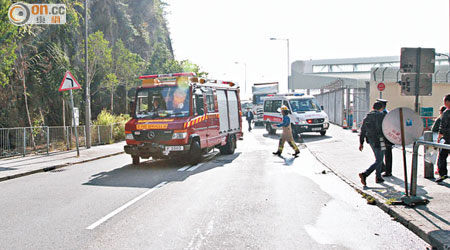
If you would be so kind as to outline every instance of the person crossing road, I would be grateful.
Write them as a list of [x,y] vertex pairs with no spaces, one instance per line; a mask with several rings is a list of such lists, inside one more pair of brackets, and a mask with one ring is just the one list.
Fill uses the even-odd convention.
[[280,156],[283,150],[285,142],[287,141],[291,147],[295,150],[295,153],[292,155],[297,158],[300,152],[298,147],[295,143],[292,133],[292,130],[290,122],[289,113],[289,109],[285,106],[284,105],[280,108],[283,115],[283,120],[281,124],[275,126],[280,127],[282,127],[282,134],[279,143],[278,151],[272,153],[275,155]]
[[254,116],[251,109],[249,108],[248,107],[246,115],[246,119],[248,122],[248,131],[250,132],[252,129],[251,125],[252,121],[254,118]]

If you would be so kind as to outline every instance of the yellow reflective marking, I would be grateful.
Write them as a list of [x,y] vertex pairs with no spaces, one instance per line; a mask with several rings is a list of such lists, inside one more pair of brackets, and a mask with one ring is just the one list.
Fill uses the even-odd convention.
[[136,125],[136,128],[140,130],[141,129],[166,129],[168,126],[168,124],[140,124]]
[[171,122],[175,120],[173,119],[157,119],[151,120],[148,119],[144,120],[139,120],[138,123],[142,123],[155,122]]

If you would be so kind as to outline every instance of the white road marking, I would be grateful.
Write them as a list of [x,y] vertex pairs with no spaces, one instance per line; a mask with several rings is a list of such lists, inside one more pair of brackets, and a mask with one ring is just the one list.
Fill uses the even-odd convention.
[[183,167],[177,170],[178,171],[184,171],[190,167],[191,166],[186,166],[184,167]]
[[191,172],[195,170],[204,164],[205,163],[200,163],[202,164],[198,164],[194,166],[193,166],[186,171],[189,171]]
[[86,228],[86,229],[90,230],[94,229],[101,224],[119,213],[128,207],[132,205],[138,201],[143,198],[157,189],[162,187],[168,183],[166,182],[162,182],[139,196],[128,202],[115,210],[102,218],[96,222]]

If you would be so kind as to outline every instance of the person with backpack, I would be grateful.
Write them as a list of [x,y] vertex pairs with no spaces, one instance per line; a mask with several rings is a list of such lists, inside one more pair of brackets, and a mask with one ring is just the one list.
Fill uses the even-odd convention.
[[439,131],[440,123],[441,125],[442,116],[444,112],[447,108],[445,106],[441,106],[439,112],[440,110],[440,114],[439,116],[435,121],[431,129],[432,132],[434,133],[438,133]]
[[364,147],[364,140],[371,146],[375,156],[375,161],[368,169],[363,172],[358,174],[364,187],[367,185],[366,178],[374,171],[376,171],[376,175],[375,182],[380,183],[385,182],[381,175],[381,171],[384,155],[384,151],[386,150],[385,141],[382,130],[382,123],[384,116],[382,112],[383,110],[383,106],[381,102],[375,102],[373,106],[373,110],[367,114],[363,121],[361,129],[359,150],[362,151]]

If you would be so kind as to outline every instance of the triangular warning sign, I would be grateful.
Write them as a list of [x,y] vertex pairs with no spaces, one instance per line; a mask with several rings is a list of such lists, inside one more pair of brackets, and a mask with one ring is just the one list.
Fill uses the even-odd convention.
[[71,71],[67,71],[63,79],[59,88],[59,91],[64,91],[74,89],[80,89],[81,87],[81,86],[76,80],[70,72]]

